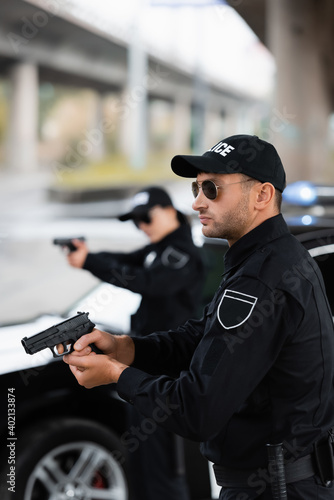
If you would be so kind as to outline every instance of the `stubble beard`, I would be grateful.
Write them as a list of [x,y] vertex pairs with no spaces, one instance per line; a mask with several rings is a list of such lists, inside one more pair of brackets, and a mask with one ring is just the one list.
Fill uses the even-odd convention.
[[247,231],[249,216],[248,200],[246,196],[237,208],[225,211],[219,218],[211,219],[211,225],[203,226],[202,231],[204,236],[214,238],[225,239],[229,241],[234,242],[241,238]]

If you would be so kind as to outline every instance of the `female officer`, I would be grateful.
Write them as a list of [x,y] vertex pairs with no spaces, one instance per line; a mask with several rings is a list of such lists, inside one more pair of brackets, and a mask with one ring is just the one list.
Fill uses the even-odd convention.
[[[198,313],[203,283],[204,271],[199,249],[192,242],[191,229],[184,215],[175,209],[169,196],[163,188],[153,186],[143,189],[133,197],[131,211],[119,217],[121,221],[132,220],[148,237],[151,243],[132,253],[118,253],[112,252],[90,253],[86,244],[79,240],[73,240],[77,250],[67,255],[69,265],[87,270],[100,279],[104,281],[140,294],[142,298],[139,308],[132,317],[131,324],[132,335],[142,337],[154,331],[175,328]],[[143,432],[144,418],[134,408],[129,407],[129,430],[127,440],[135,500],[187,500],[189,496],[182,459],[183,453],[183,442],[178,436],[155,426],[153,431]]]

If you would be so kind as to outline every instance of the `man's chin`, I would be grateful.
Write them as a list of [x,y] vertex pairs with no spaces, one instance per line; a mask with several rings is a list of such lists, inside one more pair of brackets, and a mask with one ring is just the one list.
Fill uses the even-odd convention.
[[213,231],[211,227],[211,229],[207,226],[203,226],[202,229],[202,234],[206,237],[216,237],[212,235]]
[[202,233],[205,237],[212,238],[221,238],[225,239],[225,237],[220,234],[219,231],[218,231],[211,227],[211,228],[207,226],[203,226],[202,229]]

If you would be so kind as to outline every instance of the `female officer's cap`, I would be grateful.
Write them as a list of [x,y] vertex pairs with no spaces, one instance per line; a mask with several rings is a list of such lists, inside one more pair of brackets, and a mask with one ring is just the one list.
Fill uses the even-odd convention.
[[163,189],[157,186],[152,186],[144,189],[138,192],[133,198],[131,203],[132,207],[130,211],[118,217],[120,221],[126,221],[148,213],[151,208],[158,205],[162,207],[173,206],[172,200],[167,192]]

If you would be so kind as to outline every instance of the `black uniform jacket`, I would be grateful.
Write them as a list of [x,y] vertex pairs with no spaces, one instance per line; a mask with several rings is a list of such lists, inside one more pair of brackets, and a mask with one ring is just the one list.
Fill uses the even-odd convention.
[[168,235],[158,243],[152,244],[132,253],[113,253],[107,252],[89,253],[83,267],[102,280],[143,295],[141,303],[136,313],[132,316],[131,327],[132,331],[139,336],[163,329],[175,328],[197,314],[200,303],[204,277],[204,268],[199,249],[194,245],[191,234],[190,226],[184,222],[178,229]]
[[225,273],[221,285],[212,301],[205,309],[203,319],[189,321],[175,331],[158,332],[141,339],[135,339],[136,356],[134,365],[123,371],[118,383],[119,395],[131,402],[144,414],[166,428],[187,438],[202,441],[202,453],[214,463],[239,469],[247,469],[266,466],[266,444],[283,442],[289,459],[309,453],[312,443],[322,437],[334,423],[334,344],[333,323],[321,274],[316,264],[304,248],[289,232],[282,216],[278,215],[266,221],[236,242],[227,252],[225,258]]

